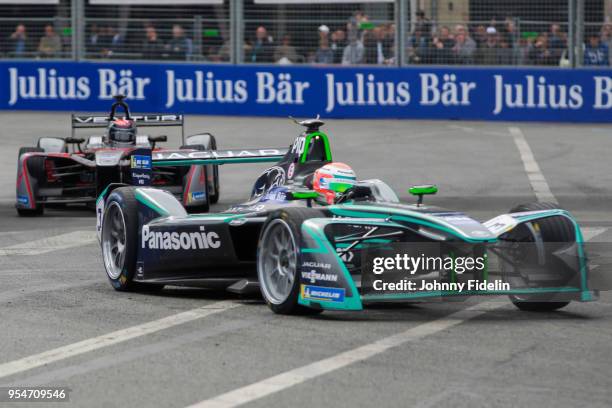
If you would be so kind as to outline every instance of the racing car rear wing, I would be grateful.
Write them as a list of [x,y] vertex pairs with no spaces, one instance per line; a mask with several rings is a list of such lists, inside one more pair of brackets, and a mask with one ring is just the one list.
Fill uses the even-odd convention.
[[170,166],[183,166],[217,164],[244,163],[271,162],[277,162],[283,159],[289,149],[286,148],[267,148],[265,149],[245,149],[204,151],[192,150],[174,150],[154,151],[152,154],[152,164],[157,167]]
[[[147,114],[145,115],[129,115],[130,119],[135,121],[138,127],[159,127],[170,126],[181,127],[181,136],[184,141],[184,116],[177,114]],[[106,128],[109,124],[110,119],[108,115],[104,116],[92,115],[81,115],[71,114],[71,120],[72,134],[74,137],[75,129],[98,128]],[[122,117],[117,117],[115,118],[119,119]]]

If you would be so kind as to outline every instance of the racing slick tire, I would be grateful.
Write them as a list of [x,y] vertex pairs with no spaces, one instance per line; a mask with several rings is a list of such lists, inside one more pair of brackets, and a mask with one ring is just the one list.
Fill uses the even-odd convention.
[[152,285],[139,283],[133,281],[137,269],[136,263],[138,236],[138,206],[133,187],[121,187],[114,190],[109,196],[106,202],[101,234],[102,257],[107,276],[114,289],[120,291],[132,291],[136,290],[149,291],[154,291],[162,289],[164,285]]
[[[33,177],[37,180],[44,175],[44,158],[40,157],[32,157],[28,162],[28,171],[32,177]],[[31,209],[17,208],[17,212],[19,216],[26,217],[38,216],[44,214],[44,205],[40,203],[37,204],[35,209]],[[18,155],[18,159],[24,154],[34,152],[44,152],[44,149],[37,147],[20,147]]]
[[[216,137],[209,133],[198,135],[194,135],[187,138],[187,145],[180,147],[183,148],[191,148],[204,151],[209,150],[217,150]],[[209,202],[212,204],[216,204],[219,200],[220,194],[219,169],[219,165],[208,165],[206,167],[208,175],[212,170],[213,185],[210,194]]]
[[301,225],[306,219],[324,217],[322,211],[310,208],[286,208],[274,212],[269,216],[262,228],[258,244],[257,257],[257,271],[262,295],[266,303],[273,312],[279,314],[317,314],[323,310],[307,308],[298,304],[300,286],[299,269],[301,254],[300,248],[301,236]]
[[[574,227],[570,221],[564,218],[558,217],[551,217],[537,221],[540,228],[540,233],[544,242],[572,242],[575,238]],[[568,305],[570,301],[538,301],[533,299],[533,297],[516,295],[508,295],[511,301],[519,310],[534,312],[548,312],[558,310]],[[560,209],[559,205],[555,203],[543,202],[532,202],[534,203],[523,204],[516,206],[510,210],[510,213],[544,210],[556,209]]]

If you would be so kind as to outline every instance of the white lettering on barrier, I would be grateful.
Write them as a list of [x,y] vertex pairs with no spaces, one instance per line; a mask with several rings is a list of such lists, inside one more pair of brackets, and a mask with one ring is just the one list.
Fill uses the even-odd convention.
[[327,86],[327,103],[325,111],[328,113],[333,111],[336,106],[407,106],[411,100],[408,83],[403,81],[398,82],[384,81],[377,81],[373,74],[368,74],[367,77],[363,74],[355,74],[355,81],[341,82],[343,81],[337,81],[333,73],[326,74]]
[[612,108],[612,78],[609,76],[594,76],[595,88],[595,95],[593,109],[608,109]]
[[497,115],[502,112],[504,108],[557,109],[578,109],[582,107],[584,103],[581,86],[576,84],[569,85],[565,84],[549,84],[544,76],[539,76],[536,81],[535,77],[531,75],[526,75],[524,82],[514,83],[505,83],[503,75],[494,75],[495,91],[495,103],[493,114]]
[[176,102],[185,103],[191,103],[195,102],[202,103],[244,103],[248,100],[247,85],[246,80],[220,79],[215,78],[214,73],[196,70],[191,78],[178,78],[174,70],[166,70],[166,86],[167,92],[165,106],[167,108],[172,108]]
[[145,100],[145,87],[151,83],[151,79],[147,77],[140,77],[134,76],[132,70],[128,69],[122,69],[117,71],[113,69],[103,68],[105,69],[98,69],[99,89],[98,99],[111,100],[116,95],[120,94],[125,96],[130,99],[137,100]]
[[19,68],[12,67],[8,68],[9,76],[9,83],[10,92],[8,105],[13,106],[21,99],[27,100],[32,99],[67,100],[85,100],[89,98],[91,94],[91,90],[89,84],[89,78],[83,76],[79,77],[71,76],[63,76],[59,75],[56,69],[37,68],[37,75],[31,75],[25,76],[19,75]]

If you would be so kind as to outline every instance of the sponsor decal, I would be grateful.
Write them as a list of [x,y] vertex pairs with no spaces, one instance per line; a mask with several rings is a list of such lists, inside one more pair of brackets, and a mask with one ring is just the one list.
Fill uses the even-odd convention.
[[331,269],[331,264],[327,263],[323,263],[314,261],[305,261],[302,263],[302,267],[313,268],[327,269]]
[[345,288],[338,288],[324,287],[309,285],[301,285],[301,295],[303,299],[320,301],[343,302],[345,297]]
[[218,233],[211,231],[206,231],[204,226],[200,226],[199,231],[187,232],[151,231],[148,225],[142,227],[142,249],[169,250],[192,250],[217,249],[221,247],[221,241]]
[[143,279],[144,277],[144,264],[142,261],[138,261],[136,267],[136,278],[139,279]]
[[277,201],[282,202],[287,201],[286,198],[286,192],[282,190],[276,190],[276,189],[273,191],[269,191],[262,199],[262,201]]
[[19,195],[17,199],[18,203],[26,205],[30,204],[29,203],[29,197],[27,196],[23,196]]
[[196,200],[201,200],[205,198],[205,193],[202,191],[198,192],[192,192],[191,195],[191,199],[195,201]]
[[239,205],[230,207],[229,209],[224,212],[257,212],[262,211],[267,207],[263,204],[259,204],[255,205]]
[[318,281],[337,282],[338,278],[338,275],[334,273],[321,273],[314,270],[308,271],[302,271],[301,274],[302,278],[309,281],[314,284]]
[[151,157],[142,155],[133,155],[131,158],[131,168],[134,169],[151,169]]
[[[3,95],[0,105],[1,109],[70,110],[105,111],[114,95],[121,94],[138,103],[138,110],[169,113],[132,117],[138,122],[163,123],[182,121],[182,116],[169,114],[170,110],[192,113],[199,113],[204,103],[209,114],[309,116],[314,112],[324,112],[327,117],[352,118],[382,117],[397,118],[442,118],[483,119],[612,122],[612,78],[608,72],[596,69],[566,71],[531,68],[431,67],[411,67],[391,68],[381,71],[368,67],[319,68],[268,66],[220,66],[197,64],[144,64],[130,65],[109,62],[103,66],[73,62],[41,61],[1,61],[0,66]],[[100,116],[76,116],[72,124],[78,127],[103,127],[109,118]],[[293,149],[293,155],[304,151],[301,139]]]
[[135,183],[133,184],[142,185],[149,185],[150,183],[151,178],[150,174],[146,173],[134,172],[132,174],[132,178]]
[[173,152],[154,152],[153,155],[155,160],[170,160],[193,159],[222,159],[241,158],[256,157],[279,156],[284,152],[278,149],[258,149],[256,150],[235,150],[213,151]]
[[288,179],[292,179],[294,175],[295,167],[295,163],[291,163],[288,169],[287,173],[287,177]]
[[339,256],[344,262],[348,263],[352,261],[354,257],[354,253],[351,251],[347,251],[342,248],[337,248],[336,250],[339,255]]

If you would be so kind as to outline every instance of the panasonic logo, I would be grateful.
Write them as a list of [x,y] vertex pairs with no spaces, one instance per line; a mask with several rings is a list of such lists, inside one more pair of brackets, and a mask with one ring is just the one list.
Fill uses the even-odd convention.
[[150,227],[145,225],[142,229],[142,248],[161,250],[187,250],[216,249],[221,246],[221,241],[219,236],[215,231],[206,232],[204,226],[200,226],[200,231],[192,232],[172,232],[150,231]]

